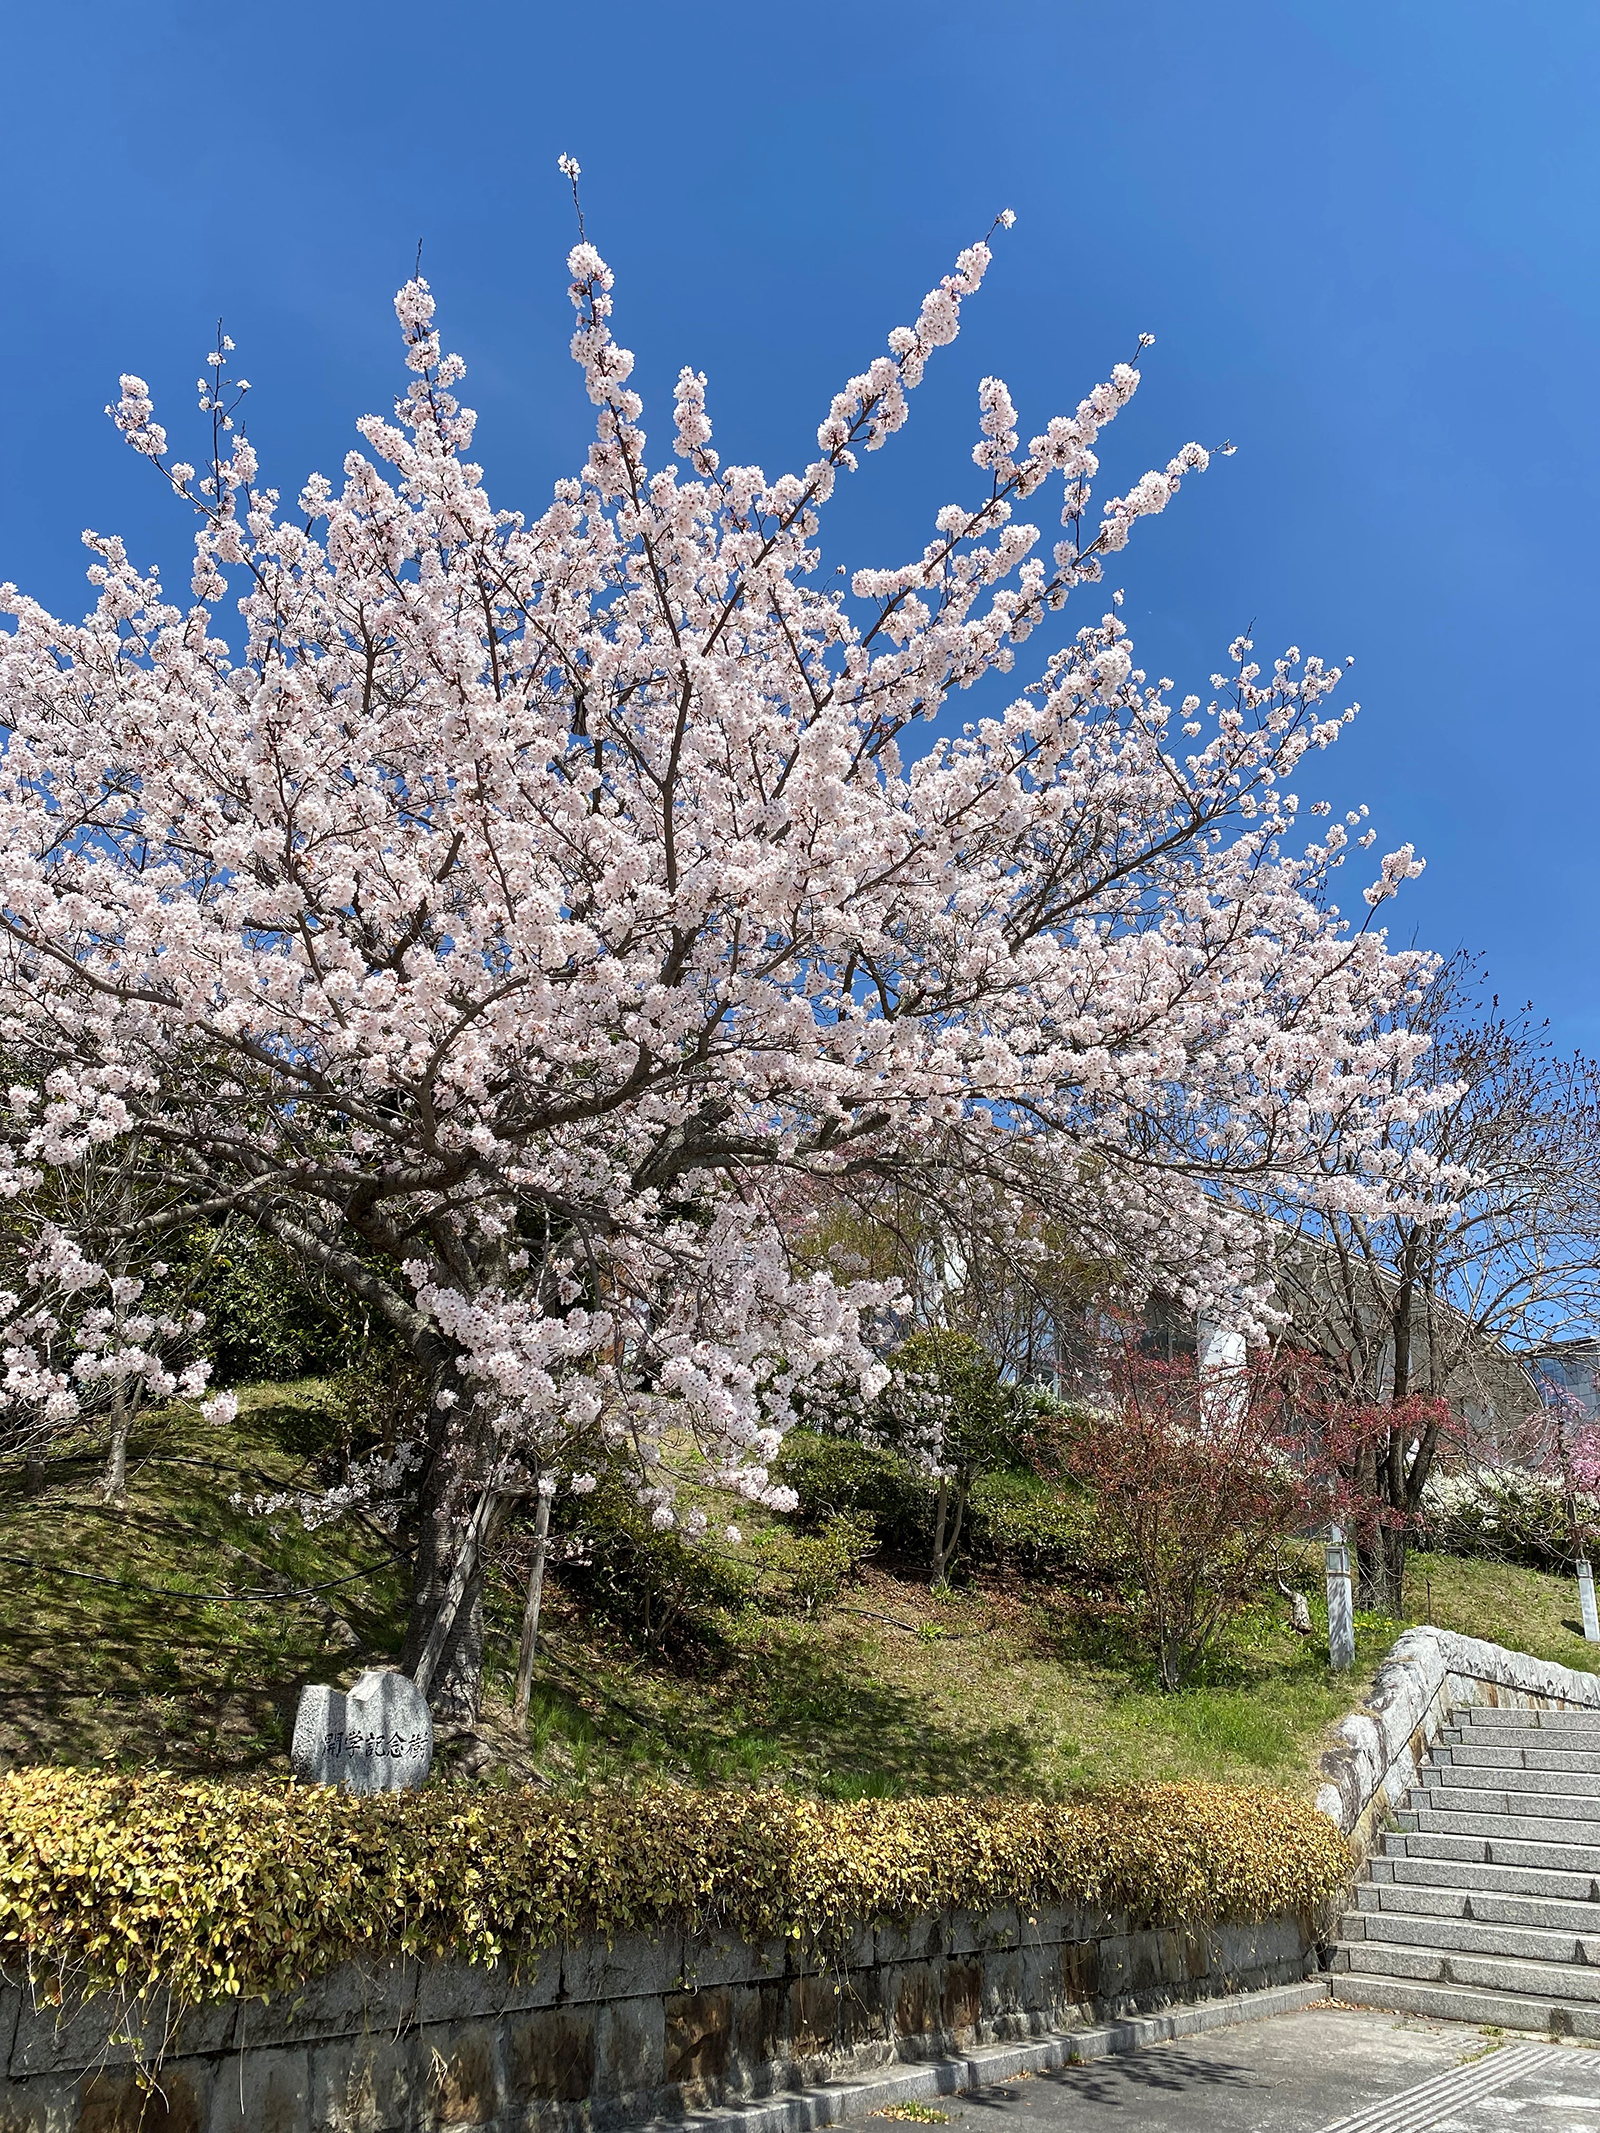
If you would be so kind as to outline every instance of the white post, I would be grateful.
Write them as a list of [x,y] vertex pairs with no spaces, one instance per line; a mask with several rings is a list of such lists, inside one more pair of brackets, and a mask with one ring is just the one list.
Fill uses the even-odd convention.
[[1326,1549],[1326,1579],[1330,1668],[1340,1672],[1349,1671],[1354,1665],[1355,1649],[1350,1551],[1339,1524],[1331,1524]]
[[541,1608],[550,1508],[555,1486],[542,1483],[538,1489],[530,1567],[519,1651],[513,1714],[515,1728],[526,1735],[535,1651]]
[[1579,1557],[1576,1567],[1584,1636],[1589,1642],[1600,1642],[1600,1616],[1597,1611],[1593,1571],[1588,1559]]

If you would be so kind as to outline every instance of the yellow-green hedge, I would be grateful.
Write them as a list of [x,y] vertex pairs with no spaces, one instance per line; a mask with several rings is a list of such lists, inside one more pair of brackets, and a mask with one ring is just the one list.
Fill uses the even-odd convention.
[[517,1960],[561,1938],[677,1923],[759,1939],[787,1935],[828,1952],[864,1922],[954,1907],[1079,1902],[1156,1923],[1256,1920],[1313,1906],[1340,1884],[1349,1863],[1343,1838],[1307,1804],[1261,1790],[1181,1783],[1082,1796],[1064,1804],[950,1798],[834,1804],[776,1791],[652,1789],[556,1799],[530,1791],[463,1797],[441,1789],[366,1799],[295,1785],[257,1791],[155,1775],[126,1777],[34,1768],[0,1778],[0,1956],[8,1970],[23,1953],[41,1988],[111,1988],[135,1999],[160,1986],[182,2004],[289,1987],[359,1951]]

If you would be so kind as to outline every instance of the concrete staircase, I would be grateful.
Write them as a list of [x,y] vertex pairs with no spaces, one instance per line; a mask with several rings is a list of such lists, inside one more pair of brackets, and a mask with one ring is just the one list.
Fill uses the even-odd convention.
[[1357,1909],[1344,1918],[1334,1957],[1333,1994],[1342,2001],[1442,2018],[1600,2040],[1600,1712],[1467,1708],[1440,1734],[1416,1787],[1356,1892]]

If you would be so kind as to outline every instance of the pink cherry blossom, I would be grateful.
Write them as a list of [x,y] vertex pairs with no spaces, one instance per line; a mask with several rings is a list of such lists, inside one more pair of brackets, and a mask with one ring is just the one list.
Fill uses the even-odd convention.
[[[976,243],[829,405],[810,464],[783,475],[718,460],[702,374],[685,367],[675,389],[673,454],[652,462],[607,263],[586,239],[569,256],[574,356],[595,414],[587,455],[532,516],[492,503],[423,279],[395,299],[410,379],[391,419],[365,418],[338,481],[312,476],[289,509],[219,412],[202,474],[172,458],[145,381],[125,376],[113,420],[198,515],[190,599],[171,600],[113,536],[87,535],[95,605],[77,624],[2,589],[0,819],[6,881],[0,1024],[15,1090],[0,1135],[0,1191],[15,1194],[92,1148],[136,1133],[163,1181],[161,1224],[241,1215],[362,1293],[435,1371],[425,1502],[442,1531],[522,1467],[585,1487],[600,1461],[629,1460],[664,1524],[688,1446],[728,1490],[779,1505],[770,1459],[808,1387],[882,1384],[878,1316],[896,1300],[880,1284],[828,1280],[799,1248],[819,1209],[897,1179],[1075,1248],[1249,1323],[1265,1308],[1256,1255],[1261,1210],[1325,1199],[1378,1207],[1402,1188],[1386,1166],[1385,1126],[1407,1113],[1412,1041],[1383,1022],[1426,961],[1330,902],[1345,833],[1297,842],[1293,773],[1340,732],[1342,668],[1294,655],[1264,674],[1241,641],[1207,699],[1147,674],[1113,608],[1046,648],[1005,693],[1023,647],[1208,457],[1193,444],[1087,518],[1106,432],[1140,381],[1124,363],[1026,446],[1005,384],[984,379],[971,471],[915,556],[835,574],[822,529],[835,484],[902,430],[930,358],[953,342],[991,259]],[[72,1411],[74,1376],[47,1359],[63,1298],[105,1277],[41,1228],[24,1294],[8,1299],[6,1398]],[[1064,537],[1049,551],[1018,507],[1056,481]],[[973,723],[925,733],[957,694],[984,683]],[[1376,904],[1418,868],[1406,845],[1365,893]],[[228,411],[238,396],[217,364],[201,397]]]

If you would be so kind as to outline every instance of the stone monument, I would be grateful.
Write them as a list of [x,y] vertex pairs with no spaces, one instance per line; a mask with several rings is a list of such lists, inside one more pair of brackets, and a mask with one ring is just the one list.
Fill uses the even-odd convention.
[[1340,1525],[1332,1524],[1326,1551],[1326,1580],[1330,1667],[1336,1671],[1348,1671],[1354,1666],[1355,1650],[1350,1552]]
[[1592,1567],[1586,1558],[1579,1557],[1576,1567],[1583,1632],[1587,1641],[1600,1643],[1600,1617],[1597,1613],[1595,1587]]
[[416,1787],[427,1777],[433,1750],[433,1728],[428,1702],[410,1678],[391,1669],[366,1670],[348,1692],[321,1685],[308,1686],[301,1692],[290,1753],[292,1770],[303,1782],[336,1785],[353,1792],[376,1793]]

